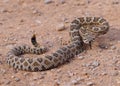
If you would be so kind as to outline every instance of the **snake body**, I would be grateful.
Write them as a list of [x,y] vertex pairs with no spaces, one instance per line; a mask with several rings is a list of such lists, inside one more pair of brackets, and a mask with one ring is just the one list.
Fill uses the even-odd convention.
[[27,45],[25,45],[17,46],[10,50],[7,54],[7,62],[8,64],[16,69],[19,69],[29,71],[42,71],[57,67],[58,66],[65,63],[67,61],[71,58],[72,58],[76,55],[77,55],[85,50],[84,47],[84,43],[89,44],[94,40],[97,36],[105,34],[109,29],[109,25],[107,21],[103,18],[99,17],[79,17],[81,18],[77,18],[71,22],[70,29],[70,31],[71,43],[58,49],[58,50],[53,53],[52,53],[49,55],[42,56],[34,58],[29,58],[21,57],[21,55],[28,54],[42,54],[48,51],[47,50],[45,47],[37,47],[39,46],[37,42],[36,43],[36,38],[34,35],[31,39],[32,43],[34,46],[33,48]]

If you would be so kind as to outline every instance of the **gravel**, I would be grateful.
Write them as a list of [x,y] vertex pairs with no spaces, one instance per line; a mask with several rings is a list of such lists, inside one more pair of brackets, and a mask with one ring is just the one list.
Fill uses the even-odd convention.
[[85,64],[82,65],[91,69],[93,69],[99,66],[101,64],[97,61],[95,61]]

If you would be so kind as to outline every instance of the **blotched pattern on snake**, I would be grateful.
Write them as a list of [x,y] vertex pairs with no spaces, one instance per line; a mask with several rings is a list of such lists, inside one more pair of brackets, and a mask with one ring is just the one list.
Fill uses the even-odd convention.
[[35,35],[31,38],[32,43],[34,46],[33,48],[27,45],[25,45],[17,46],[10,50],[7,54],[7,62],[8,64],[16,69],[19,69],[29,71],[41,71],[46,70],[59,66],[59,65],[64,63],[69,60],[69,59],[75,57],[73,56],[77,55],[85,50],[84,47],[84,43],[86,44],[90,44],[91,46],[91,43],[97,36],[102,35],[107,33],[109,29],[109,25],[107,21],[104,18],[100,17],[79,17],[81,18],[77,18],[71,22],[70,29],[70,31],[71,43],[63,47],[58,49],[58,50],[53,53],[52,53],[49,55],[42,56],[34,58],[29,58],[21,57],[21,55],[28,54],[42,54],[48,51],[47,50],[45,47],[39,47],[39,44],[37,43]]

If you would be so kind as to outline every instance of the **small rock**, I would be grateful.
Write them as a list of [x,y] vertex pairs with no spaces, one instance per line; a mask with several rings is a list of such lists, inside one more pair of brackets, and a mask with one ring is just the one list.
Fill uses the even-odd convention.
[[107,75],[107,72],[102,72],[101,75]]
[[91,65],[95,67],[94,68],[99,66],[101,64],[97,61],[94,61],[94,63],[93,61]]
[[36,14],[39,16],[43,15],[42,14],[42,12],[40,12],[37,10],[33,10],[33,12],[31,13]]
[[33,77],[33,81],[35,81],[39,79],[38,77]]
[[15,76],[11,76],[11,78],[15,78]]
[[54,86],[60,86],[60,81],[58,80],[56,80],[54,84]]
[[79,59],[82,60],[86,57],[83,56],[78,56]]
[[60,3],[63,4],[65,3],[65,0],[60,0]]
[[75,74],[74,73],[70,71],[68,71],[68,76],[71,77]]
[[42,75],[38,78],[40,79],[44,79],[44,76]]
[[6,9],[1,9],[0,12],[3,13],[8,12],[8,10]]
[[41,72],[41,75],[46,75],[48,73],[44,72]]
[[93,61],[92,63],[84,64],[83,63],[83,67],[94,68],[99,66],[101,64],[97,61]]
[[116,49],[116,46],[111,46],[111,49],[114,50]]
[[7,73],[6,72],[6,70],[4,69],[0,69],[0,73],[3,74]]
[[41,21],[40,20],[36,20],[35,21],[37,24],[41,24]]
[[61,69],[59,69],[58,68],[57,73],[60,73],[61,71]]
[[84,6],[86,4],[85,0],[79,2],[75,5],[80,6]]
[[86,2],[88,5],[91,1],[92,0],[86,0]]
[[69,23],[69,19],[65,17],[63,17],[62,20],[63,22],[68,23]]
[[54,2],[51,0],[44,0],[45,4],[48,4]]
[[93,86],[95,84],[93,82],[89,82],[88,81],[87,86]]
[[32,10],[34,11],[31,13],[36,14],[38,13],[38,10]]
[[20,79],[16,77],[15,80],[16,82],[20,81]]
[[80,80],[82,79],[78,78],[73,80],[70,82],[74,85],[80,84]]
[[12,81],[6,80],[5,83],[7,85],[9,85],[11,82]]
[[72,82],[71,80],[72,84],[76,85],[77,83],[78,85],[78,81],[76,80],[72,80]]
[[29,75],[29,73],[25,72],[27,73],[22,74],[25,76]]
[[62,31],[66,29],[64,24],[62,23],[58,25],[57,30],[58,31]]
[[105,44],[101,44],[98,46],[102,49],[108,49],[108,46]]

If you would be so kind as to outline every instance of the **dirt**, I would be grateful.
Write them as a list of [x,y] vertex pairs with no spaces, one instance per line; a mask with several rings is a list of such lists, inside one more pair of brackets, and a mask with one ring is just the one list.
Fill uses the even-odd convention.
[[[43,0],[0,0],[0,78],[1,76],[0,82],[0,86],[120,86],[120,14],[120,0],[53,0],[49,3],[45,3],[45,1]],[[48,46],[50,49],[48,53],[54,52],[56,50],[60,47],[62,46],[61,43],[61,38],[63,43],[67,43],[70,39],[69,34],[69,26],[71,21],[77,17],[81,17],[83,16],[99,16],[103,17],[108,21],[110,25],[110,29],[107,34],[106,34],[102,36],[98,37],[92,45],[92,49],[89,49],[77,56],[76,57],[65,64],[53,69],[45,71],[39,72],[30,72],[18,70],[16,70],[6,64],[5,60],[7,52],[15,45],[28,44],[32,46],[31,42],[30,41],[31,36],[35,33],[37,37],[37,39],[41,45]],[[65,24],[65,29],[61,31],[57,30],[62,27],[59,26],[62,25]]]

